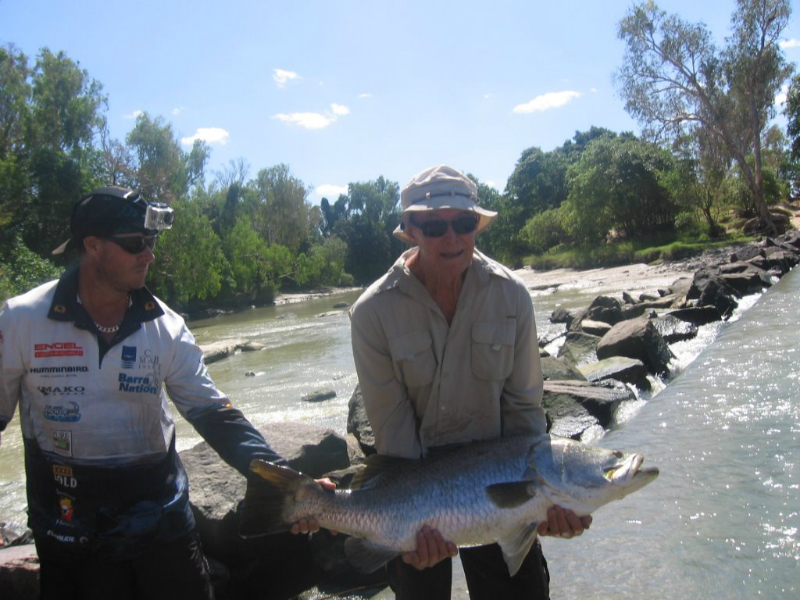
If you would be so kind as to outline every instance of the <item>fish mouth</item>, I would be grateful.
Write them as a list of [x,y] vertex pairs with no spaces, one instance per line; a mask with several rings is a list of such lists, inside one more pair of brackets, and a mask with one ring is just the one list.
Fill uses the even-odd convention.
[[645,485],[655,479],[659,473],[659,469],[656,467],[641,468],[644,461],[644,456],[637,454],[632,454],[625,461],[609,470],[605,474],[606,478],[613,483],[626,486],[633,485],[640,487]]

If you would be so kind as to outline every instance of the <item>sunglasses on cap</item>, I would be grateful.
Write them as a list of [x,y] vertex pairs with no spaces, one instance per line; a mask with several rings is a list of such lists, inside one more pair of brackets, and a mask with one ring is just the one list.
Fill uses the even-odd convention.
[[151,236],[143,236],[125,237],[111,236],[103,238],[108,240],[117,245],[125,251],[131,254],[139,254],[147,248],[154,249],[157,239],[157,235]]
[[447,231],[449,225],[453,230],[456,235],[465,235],[471,233],[476,230],[479,219],[474,213],[457,217],[450,221],[441,219],[429,220],[422,223],[417,223],[411,216],[410,221],[415,227],[420,229],[425,237],[432,238],[442,237]]

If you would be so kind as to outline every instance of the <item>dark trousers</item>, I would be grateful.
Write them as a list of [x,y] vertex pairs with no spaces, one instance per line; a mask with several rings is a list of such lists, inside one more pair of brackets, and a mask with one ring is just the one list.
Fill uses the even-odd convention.
[[154,548],[144,556],[132,560],[118,561],[104,560],[100,557],[67,562],[40,558],[40,572],[41,600],[177,600],[213,600],[214,596],[207,563],[203,555],[199,539],[195,533]]
[[[515,577],[510,576],[499,546],[495,544],[471,548],[463,548],[459,551],[466,578],[470,600],[496,600],[500,598],[507,600],[523,599],[528,600],[549,600],[549,571],[537,539]],[[452,560],[447,559],[428,569],[419,571],[398,558],[387,565],[389,582],[396,595],[397,600],[451,600]]]

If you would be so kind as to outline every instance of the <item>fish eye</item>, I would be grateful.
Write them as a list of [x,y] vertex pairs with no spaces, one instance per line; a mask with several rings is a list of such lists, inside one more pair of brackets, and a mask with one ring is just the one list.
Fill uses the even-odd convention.
[[616,450],[618,451],[614,451],[613,454],[616,458],[621,459],[625,456],[624,455],[621,451]]

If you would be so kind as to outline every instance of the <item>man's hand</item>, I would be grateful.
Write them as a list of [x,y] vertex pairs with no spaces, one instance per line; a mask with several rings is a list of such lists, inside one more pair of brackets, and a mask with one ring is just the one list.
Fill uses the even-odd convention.
[[582,517],[578,517],[573,511],[564,509],[556,505],[548,509],[547,520],[540,523],[538,527],[538,535],[547,536],[559,537],[567,539],[581,535],[585,529],[589,528],[592,522],[592,517],[589,515]]
[[445,559],[455,557],[458,553],[458,548],[451,541],[446,541],[438,530],[433,529],[426,525],[417,533],[417,549],[413,552],[404,553],[402,556],[403,561],[408,564],[419,570],[431,567]]
[[[301,520],[293,524],[290,530],[291,534],[312,534],[319,531],[320,527],[316,519],[301,519]],[[332,491],[336,489],[336,484],[328,478],[314,480],[325,490]],[[329,530],[332,535],[337,535],[338,532],[333,530]]]

